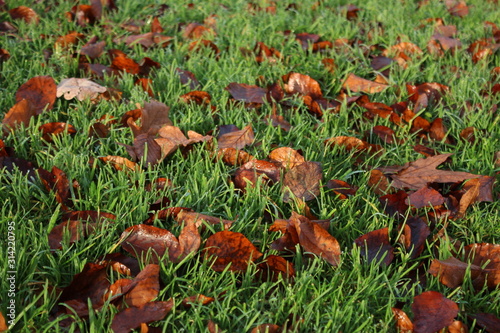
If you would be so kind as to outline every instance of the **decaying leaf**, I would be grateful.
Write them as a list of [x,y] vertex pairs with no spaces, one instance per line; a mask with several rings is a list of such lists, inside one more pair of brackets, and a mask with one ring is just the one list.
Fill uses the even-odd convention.
[[80,101],[87,99],[95,99],[98,95],[106,92],[107,88],[100,85],[88,79],[82,78],[70,78],[68,79],[63,79],[57,87],[57,92],[56,96],[59,97],[63,96],[66,100],[70,100],[76,97]]
[[389,241],[389,232],[388,228],[383,228],[381,229],[375,230],[357,238],[354,242],[360,249],[360,254],[367,257],[368,262],[373,262],[371,261],[379,262],[387,266],[391,263],[394,257],[394,250],[392,246]]
[[307,201],[314,199],[320,194],[320,183],[322,179],[322,169],[320,164],[316,162],[304,162],[295,166],[286,173],[283,181],[284,201],[287,202],[291,199],[290,193],[293,193],[294,196],[302,200]]
[[459,310],[457,304],[442,295],[441,293],[433,291],[428,291],[416,296],[415,295],[411,308],[414,315],[413,324],[415,333],[434,333],[452,324],[453,320],[457,315]]
[[347,78],[343,84],[343,88],[347,89],[353,92],[362,92],[370,94],[376,93],[385,90],[388,86],[387,84],[383,84],[361,78],[351,73]]

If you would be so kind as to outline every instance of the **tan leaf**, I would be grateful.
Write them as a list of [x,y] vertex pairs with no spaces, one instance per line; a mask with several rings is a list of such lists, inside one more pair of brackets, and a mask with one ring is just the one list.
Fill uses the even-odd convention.
[[349,90],[353,92],[362,92],[370,94],[380,92],[386,89],[388,86],[387,84],[383,84],[361,78],[351,73],[347,78],[344,83],[342,87]]
[[88,79],[80,78],[69,78],[61,81],[57,87],[57,92],[56,96],[59,97],[63,96],[66,100],[70,100],[76,97],[80,101],[87,99],[95,99],[98,95],[103,93],[107,91],[107,88],[100,85]]

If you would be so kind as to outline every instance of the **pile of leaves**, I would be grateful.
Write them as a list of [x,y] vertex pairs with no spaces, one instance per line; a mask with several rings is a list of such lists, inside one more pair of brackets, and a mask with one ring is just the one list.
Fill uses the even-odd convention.
[[[368,265],[390,266],[401,263],[397,253],[404,253],[418,263],[407,275],[425,287],[427,279],[433,276],[450,289],[460,288],[467,281],[472,281],[473,292],[498,290],[500,283],[500,244],[482,243],[463,244],[449,236],[446,227],[450,221],[464,219],[473,205],[498,201],[498,187],[495,176],[453,170],[451,165],[460,153],[442,153],[431,147],[440,142],[452,151],[459,140],[474,143],[480,130],[472,127],[463,128],[458,137],[452,137],[441,117],[424,118],[422,112],[446,104],[451,93],[447,85],[438,82],[406,83],[405,98],[394,100],[389,104],[378,102],[378,96],[393,87],[391,70],[403,70],[426,55],[438,58],[462,52],[474,62],[489,65],[498,59],[497,50],[500,44],[500,30],[493,22],[485,22],[487,36],[466,46],[457,37],[457,28],[433,17],[422,24],[435,27],[425,50],[407,40],[386,47],[370,44],[370,33],[352,39],[326,40],[315,34],[284,31],[286,38],[296,40],[303,52],[323,54],[321,62],[327,71],[337,75],[335,61],[328,52],[344,53],[363,44],[368,45],[363,51],[377,77],[368,80],[352,72],[343,74],[341,87],[333,95],[320,80],[303,73],[289,71],[278,77],[255,78],[261,85],[233,82],[219,89],[230,95],[227,105],[216,104],[209,92],[201,90],[203,80],[186,69],[176,68],[173,74],[191,91],[178,97],[180,102],[203,110],[219,124],[207,133],[185,132],[170,119],[171,110],[154,88],[155,72],[163,66],[147,56],[137,61],[132,58],[133,49],[172,48],[174,37],[165,34],[161,15],[153,17],[149,26],[123,26],[129,33],[113,38],[113,45],[87,34],[89,27],[106,27],[105,13],[121,9],[111,0],[74,5],[66,16],[80,31],[56,37],[53,47],[47,50],[48,58],[61,50],[77,50],[69,55],[77,60],[80,77],[67,77],[58,82],[51,76],[33,76],[17,89],[14,104],[3,114],[0,144],[0,168],[9,173],[20,172],[32,182],[41,182],[63,211],[58,224],[50,230],[47,241],[51,250],[56,252],[120,222],[114,214],[102,212],[100,207],[84,211],[76,209],[75,201],[82,196],[77,179],[68,178],[67,173],[54,165],[50,171],[16,155],[16,148],[4,144],[43,114],[53,112],[69,101],[87,102],[91,105],[123,102],[126,92],[104,84],[131,76],[150,99],[117,118],[109,114],[95,120],[89,128],[79,128],[64,122],[44,123],[37,129],[45,145],[50,146],[57,137],[85,134],[90,140],[105,141],[116,128],[131,132],[129,142],[119,142],[129,155],[89,156],[90,163],[100,170],[110,164],[117,172],[138,173],[167,165],[172,157],[207,150],[212,163],[223,163],[230,168],[228,181],[238,195],[243,196],[260,188],[278,189],[272,204],[293,206],[290,217],[273,216],[267,229],[275,235],[272,241],[259,247],[243,233],[232,231],[234,221],[197,212],[191,208],[171,205],[173,198],[161,197],[149,207],[150,215],[140,223],[123,229],[113,251],[96,262],[88,262],[67,286],[57,286],[57,303],[50,315],[64,326],[72,325],[77,319],[87,320],[93,312],[112,306],[116,314],[110,319],[113,332],[127,332],[136,329],[147,332],[157,329],[149,324],[162,320],[179,305],[188,308],[193,304],[207,305],[226,296],[196,294],[182,300],[171,298],[163,300],[160,266],[166,263],[184,264],[198,260],[217,272],[231,271],[241,275],[251,269],[255,270],[254,283],[279,282],[293,284],[296,275],[295,256],[300,252],[309,260],[322,259],[334,269],[342,265],[347,252],[358,251]],[[218,115],[222,107],[241,106],[258,118],[267,107],[273,111],[264,121],[284,132],[294,131],[289,118],[305,110],[319,122],[348,108],[364,109],[362,122],[373,124],[371,131],[362,133],[324,138],[324,150],[351,155],[354,167],[368,174],[366,183],[353,185],[341,179],[329,179],[320,162],[307,160],[300,147],[276,146],[267,155],[260,151],[252,123],[242,127],[219,122]],[[457,304],[437,291],[427,290],[413,297],[408,304],[392,304],[395,325],[400,332],[467,332],[467,324],[457,318],[468,318],[489,332],[500,332],[500,319],[496,313],[466,313]],[[330,219],[318,219],[312,207],[322,192],[348,202],[356,195],[360,186],[369,187],[379,199],[380,207],[392,219],[386,227],[360,234],[353,244],[341,244]],[[186,21],[180,28],[182,41],[188,43],[186,58],[197,52],[207,52],[211,58],[222,60],[225,51],[216,44],[219,31],[216,16],[208,16],[203,23]],[[10,20],[0,23],[0,33],[16,37],[19,20],[36,28],[42,15],[27,7],[10,8],[0,1],[0,10],[9,13]],[[409,143],[422,157],[401,165],[370,166],[371,162],[396,145]],[[258,64],[286,62],[289,55],[262,42],[239,50]],[[296,330],[308,325],[299,321],[294,323],[270,323],[256,326],[252,332]],[[264,12],[272,16],[281,10],[293,10],[294,3],[283,9],[275,2],[267,2],[265,7],[250,2],[247,10],[254,15]],[[486,99],[498,97],[500,67],[493,67],[483,94]],[[470,8],[464,1],[444,1],[449,16],[466,17]],[[178,186],[167,178],[149,179],[148,191],[160,191]],[[333,9],[349,20],[356,20],[363,8],[350,5]],[[437,252],[446,247],[452,255],[442,261],[423,254]],[[0,48],[0,61],[9,62],[10,50]],[[474,105],[478,112],[498,113],[498,103],[490,110]],[[219,331],[218,324],[210,320],[207,324],[209,332]],[[412,135],[401,139],[396,134],[402,128]],[[411,307],[412,319],[401,309],[406,305]],[[172,223],[179,236],[163,227]],[[500,168],[500,156],[489,157]],[[131,52],[118,50],[123,43]],[[377,125],[379,119],[387,120],[386,125]]]

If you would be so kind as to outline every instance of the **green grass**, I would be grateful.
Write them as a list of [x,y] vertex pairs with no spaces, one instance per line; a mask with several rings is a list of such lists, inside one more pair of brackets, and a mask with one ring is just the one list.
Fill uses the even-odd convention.
[[[53,49],[56,38],[74,30],[106,41],[106,49],[118,48],[137,61],[146,56],[162,64],[151,76],[156,99],[171,107],[170,119],[185,132],[191,130],[204,134],[222,125],[233,124],[241,128],[251,122],[258,144],[245,150],[263,160],[276,145],[301,149],[306,160],[322,163],[324,184],[331,179],[341,179],[360,188],[355,196],[341,202],[325,187],[316,199],[308,203],[317,217],[331,220],[330,232],[342,245],[342,264],[335,269],[319,258],[311,259],[299,252],[291,259],[297,272],[295,282],[255,282],[256,266],[243,273],[212,271],[199,252],[180,264],[162,263],[160,300],[181,299],[198,293],[217,298],[212,304],[184,309],[178,303],[165,319],[154,324],[166,332],[204,332],[210,319],[226,332],[245,332],[262,323],[293,324],[297,332],[396,332],[391,307],[402,301],[408,314],[413,297],[427,290],[438,291],[459,304],[461,320],[471,329],[476,324],[466,315],[482,312],[500,314],[500,290],[473,292],[469,277],[459,289],[448,289],[426,271],[432,259],[445,259],[450,255],[446,244],[436,245],[431,238],[444,222],[440,222],[430,237],[425,251],[414,261],[398,246],[394,263],[386,267],[364,261],[352,241],[368,232],[389,226],[392,244],[396,244],[397,222],[385,214],[376,194],[366,186],[371,168],[401,164],[421,158],[412,148],[419,142],[407,127],[397,127],[381,117],[369,122],[361,116],[365,110],[355,105],[342,105],[339,113],[326,113],[321,120],[309,114],[304,105],[295,110],[277,109],[294,126],[288,133],[261,121],[273,108],[265,103],[258,112],[230,102],[230,96],[224,88],[231,82],[257,84],[260,75],[270,84],[291,71],[309,75],[320,83],[325,98],[335,98],[349,72],[372,80],[376,76],[361,47],[376,44],[382,49],[398,43],[398,38],[417,44],[425,53],[404,69],[392,65],[389,89],[370,96],[370,101],[391,104],[408,99],[405,83],[439,82],[451,88],[441,104],[424,111],[432,119],[442,116],[451,136],[458,139],[461,130],[471,125],[480,130],[474,144],[457,139],[456,146],[434,141],[425,144],[443,153],[454,153],[450,169],[498,177],[499,167],[493,163],[494,152],[500,151],[500,112],[489,110],[498,105],[500,95],[485,97],[479,92],[492,86],[490,70],[500,65],[498,52],[475,65],[465,49],[474,41],[492,35],[481,27],[485,21],[498,21],[499,7],[488,1],[470,1],[470,14],[463,18],[450,16],[442,2],[434,1],[419,10],[414,1],[350,1],[360,7],[358,20],[348,21],[335,9],[346,2],[325,1],[312,11],[313,0],[297,2],[298,9],[284,11],[290,1],[277,1],[277,15],[261,12],[249,15],[246,1],[205,1],[188,8],[189,1],[174,1],[159,20],[167,35],[175,38],[167,48],[144,49],[113,43],[114,38],[129,34],[119,26],[130,18],[150,22],[160,2],[117,1],[118,12],[105,11],[103,21],[85,29],[63,18],[74,4],[66,1],[46,12],[44,2],[9,1],[8,7],[31,6],[42,18],[37,26],[15,21],[18,36],[0,35],[0,47],[9,51],[11,57],[0,65],[0,111],[5,114],[15,103],[15,92],[26,80],[39,75],[51,75],[57,83],[68,77],[85,77],[72,54],[80,50],[78,45],[66,50],[56,50],[46,62],[43,50]],[[30,124],[2,138],[6,146],[15,148],[16,155],[49,170],[55,165],[80,184],[80,191],[72,190],[71,197],[75,210],[99,210],[116,214],[117,221],[85,239],[54,252],[49,249],[47,234],[59,222],[63,213],[53,193],[48,193],[39,180],[28,180],[19,172],[0,172],[0,235],[7,235],[7,222],[15,221],[17,274],[16,283],[17,317],[14,332],[107,331],[117,309],[111,304],[91,314],[89,321],[79,320],[64,330],[49,315],[57,300],[53,287],[65,288],[86,263],[93,262],[112,251],[123,230],[148,218],[149,204],[164,195],[172,200],[171,206],[185,206],[202,213],[236,221],[230,230],[242,233],[264,253],[275,254],[268,246],[280,235],[269,232],[263,211],[288,218],[296,208],[294,203],[284,203],[280,185],[254,188],[242,196],[228,180],[237,168],[215,161],[205,146],[198,146],[185,158],[179,151],[154,168],[145,168],[136,173],[116,170],[100,162],[88,162],[106,155],[129,156],[119,143],[133,144],[132,131],[115,125],[106,139],[88,139],[88,128],[104,114],[119,117],[151,99],[134,82],[135,78],[128,74],[120,78],[107,78],[99,84],[121,90],[123,101],[80,102],[58,99],[52,110],[32,119]],[[447,234],[465,244],[479,242],[500,243],[500,217],[499,188],[495,183],[494,202],[474,204],[463,218],[448,222]],[[355,165],[355,156],[340,149],[324,149],[324,139],[344,135],[360,137],[377,124],[394,128],[397,136],[408,140],[400,144],[383,144],[385,153]],[[188,54],[189,40],[183,39],[179,24],[200,23],[211,14],[217,14],[217,35],[213,40],[221,51],[219,59],[209,52]],[[463,49],[439,58],[427,54],[426,45],[433,31],[432,23],[419,28],[425,18],[442,17],[446,24],[456,25]],[[287,40],[282,31],[318,33],[323,40],[360,39],[360,44],[344,53],[331,50],[321,54],[303,50],[292,38]],[[206,108],[181,103],[178,98],[191,90],[180,83],[174,69],[178,67],[193,72],[218,109],[214,120]],[[240,46],[252,49],[258,40],[281,51],[284,59],[260,64],[240,53]],[[57,137],[51,145],[42,141],[39,125],[56,121],[67,122],[78,130],[77,135]],[[160,193],[144,191],[145,184],[159,177],[170,178],[175,186]],[[3,264],[0,270],[0,310],[4,314],[7,298],[7,268]],[[320,61],[326,57],[335,59],[335,75],[327,71]],[[411,280],[409,272],[416,269],[427,278],[426,284]],[[381,24],[384,28],[368,40],[363,30]],[[179,227],[156,220],[155,225],[179,233]],[[203,241],[221,228],[217,225],[202,231]],[[13,21],[7,12],[0,12],[0,21]],[[4,245],[0,249],[0,263],[7,257]],[[105,54],[97,62],[109,65]],[[460,69],[460,78],[451,70],[455,66]],[[376,137],[367,138],[372,143],[381,143]],[[150,31],[147,23],[142,32]]]

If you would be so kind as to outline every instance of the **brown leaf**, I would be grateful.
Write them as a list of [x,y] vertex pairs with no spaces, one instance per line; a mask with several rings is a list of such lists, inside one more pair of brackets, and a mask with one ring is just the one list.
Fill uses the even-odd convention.
[[328,181],[326,185],[329,189],[333,190],[334,193],[338,195],[340,199],[347,199],[347,196],[355,195],[358,188],[359,187],[353,186],[344,181],[336,179],[333,179]]
[[53,141],[52,137],[58,135],[65,133],[68,134],[72,135],[76,134],[76,130],[72,125],[62,122],[54,122],[50,123],[47,123],[40,126],[39,129],[42,133],[42,138],[47,142],[53,142]]
[[404,217],[409,207],[406,203],[407,196],[406,191],[400,190],[394,193],[384,195],[379,198],[379,201],[384,207],[385,212],[391,216],[400,217]]
[[80,101],[87,99],[95,100],[99,95],[107,91],[107,88],[100,85],[90,80],[82,78],[69,78],[61,81],[57,87],[57,92],[56,96],[59,97],[63,96],[66,100],[70,100],[76,97]]
[[191,308],[193,303],[196,304],[207,305],[215,301],[215,298],[206,296],[201,294],[198,294],[193,296],[187,297],[183,299],[181,304],[186,308]]
[[396,327],[399,333],[412,333],[413,331],[413,324],[407,315],[403,310],[396,308],[391,308],[391,309],[394,315],[396,322]]
[[408,196],[407,200],[407,204],[415,207],[416,208],[422,208],[426,206],[438,206],[444,204],[444,198],[439,192],[432,188],[426,186],[413,193]]
[[103,53],[106,45],[106,41],[99,41],[101,42],[88,43],[83,46],[80,50],[80,54],[86,56],[92,60],[94,60],[100,57]]
[[344,82],[342,87],[349,90],[353,92],[362,92],[370,94],[376,93],[385,90],[388,86],[387,84],[383,84],[367,80],[359,77],[351,73]]
[[470,259],[472,264],[483,268],[483,274],[474,279],[473,284],[479,290],[483,287],[485,283],[490,290],[497,288],[500,284],[500,244],[479,243],[477,244],[471,244],[465,247],[466,258]]
[[467,179],[477,178],[480,176],[464,172],[459,172],[435,169],[436,167],[443,163],[449,157],[454,154],[442,154],[410,162],[408,166],[396,174],[390,176],[393,180],[392,186],[401,189],[407,188],[417,190],[428,185],[428,183],[452,183],[461,182]]
[[282,332],[282,328],[279,325],[267,323],[265,324],[261,324],[253,328],[250,332],[251,333],[280,333]]
[[267,89],[263,88],[253,85],[249,85],[241,83],[232,82],[225,88],[235,100],[242,101],[248,103],[263,103],[266,101]]
[[229,271],[244,271],[248,268],[249,263],[256,260],[262,256],[262,253],[241,233],[228,231],[222,231],[214,234],[207,239],[204,250],[206,260],[211,260],[210,258],[214,257],[215,259],[211,268],[218,272],[222,272],[229,266]]
[[399,241],[403,243],[405,247],[406,251],[410,253],[412,259],[415,259],[423,252],[425,244],[427,238],[430,234],[430,229],[428,225],[424,220],[419,217],[410,217],[406,222],[403,233]]
[[285,89],[287,93],[292,94],[299,94],[303,96],[309,96],[313,99],[318,99],[323,97],[322,92],[318,82],[307,75],[292,72],[288,74],[288,79],[285,85]]
[[305,251],[310,252],[324,259],[333,266],[338,266],[340,263],[341,257],[341,250],[338,241],[324,229],[317,224],[312,222],[304,216],[299,215],[293,211],[290,220],[290,225],[295,228],[297,235],[299,244],[303,247]]
[[292,263],[286,260],[282,257],[274,255],[270,255],[266,257],[265,261],[261,263],[257,266],[259,273],[260,278],[263,282],[267,281],[271,281],[275,282],[279,280],[279,275],[286,281],[293,281],[295,275],[295,271]]
[[64,49],[66,50],[71,46],[77,44],[83,40],[85,36],[85,35],[82,34],[74,31],[62,36],[61,36],[57,38],[54,44],[54,48]]
[[387,266],[391,263],[394,258],[394,249],[389,241],[389,232],[388,228],[381,229],[375,230],[357,238],[354,243],[361,248],[360,251],[361,256],[366,256],[369,263],[373,261],[378,262]]
[[217,150],[217,158],[222,160],[224,164],[232,166],[239,166],[244,164],[254,159],[253,156],[244,151],[233,148],[223,148]]
[[180,69],[181,68],[176,68],[176,72],[179,76],[182,85],[189,84],[190,90],[195,90],[199,89],[201,85],[200,84],[193,73],[189,71]]
[[477,313],[477,314],[470,316],[474,319],[475,319],[478,326],[485,329],[488,332],[492,333],[496,333],[500,332],[500,319],[499,317],[489,313]]
[[122,72],[121,71],[129,73],[134,75],[135,74],[139,74],[140,70],[140,65],[132,59],[127,57],[128,56],[118,56],[114,58],[113,57],[112,63],[110,67],[114,70],[118,72]]
[[444,143],[450,144],[451,142],[450,138],[447,135],[448,130],[446,128],[443,123],[442,118],[436,118],[431,124],[429,131],[429,136],[433,139],[439,141],[443,141],[444,139]]
[[413,303],[411,307],[414,317],[413,323],[415,333],[434,333],[452,324],[453,320],[457,315],[459,310],[456,303],[444,297],[441,293],[433,291],[428,291],[414,297]]
[[[4,317],[2,312],[0,312],[0,332],[6,332],[8,329],[7,323],[6,322],[5,317]],[[7,317],[11,318],[13,316],[11,315],[10,317],[8,313],[7,316]],[[14,319],[13,317],[12,319]]]
[[168,251],[169,257],[172,262],[176,262],[175,260],[180,251],[179,246],[179,242],[175,236],[168,230],[142,224],[127,228],[122,234],[120,238],[122,248],[135,257],[140,258],[145,258],[146,253],[151,250],[152,254],[149,263],[158,263],[163,255]]
[[172,298],[167,301],[160,301],[150,302],[138,307],[131,307],[124,310],[115,315],[110,328],[116,333],[127,333],[137,328],[141,327],[141,323],[149,323],[161,320],[168,314],[174,306],[174,302]]
[[378,195],[382,195],[386,194],[389,190],[390,186],[388,178],[384,175],[382,171],[375,169],[374,169],[370,171],[370,176],[368,182],[368,186],[373,189],[374,192]]
[[204,91],[192,91],[180,96],[180,99],[186,103],[190,103],[192,102],[198,105],[210,105],[211,99],[211,98],[210,94]]
[[461,1],[453,0],[445,0],[445,4],[448,11],[452,16],[456,16],[462,18],[468,15],[469,11],[469,9],[465,1],[459,0]]
[[85,223],[81,221],[72,220],[63,222],[57,225],[52,229],[48,235],[48,240],[50,249],[62,249],[62,243],[65,238],[65,234],[69,233],[69,245],[79,241],[81,239],[87,237],[94,232],[96,225],[93,223]]
[[69,181],[65,173],[60,169],[54,166],[50,172],[43,169],[37,169],[40,178],[48,192],[53,191],[55,194],[56,200],[61,204],[63,209],[67,209],[66,205],[69,204],[70,189],[69,188]]
[[170,108],[163,103],[157,101],[153,101],[148,103],[145,103],[144,108],[141,109],[141,127],[137,126],[132,120],[126,122],[131,128],[133,132],[135,137],[141,134],[147,133],[151,135],[157,134],[162,127],[172,125],[172,123],[169,117],[169,112]]
[[265,182],[275,183],[279,181],[281,172],[279,165],[275,163],[262,160],[258,160],[252,159],[237,169],[234,175],[234,183],[237,188],[244,190],[248,186],[255,186],[260,177]]
[[10,131],[14,131],[22,125],[26,127],[29,125],[31,117],[37,115],[36,111],[31,104],[29,100],[23,99],[16,103],[5,115],[2,121],[2,126],[3,132],[6,136]]
[[24,20],[27,24],[33,23],[38,24],[39,22],[39,17],[37,13],[31,8],[24,6],[19,6],[8,11],[12,19],[17,20],[15,19],[20,19]]
[[284,197],[283,199],[286,203],[291,199],[290,192],[296,197],[302,200],[307,201],[314,199],[320,194],[320,184],[322,177],[322,169],[320,164],[316,162],[305,162],[295,166],[286,173],[283,182]]
[[282,168],[287,169],[291,169],[300,164],[304,163],[305,161],[304,157],[296,150],[292,148],[286,147],[281,147],[275,149],[270,152],[268,157],[271,161],[279,164]]
[[133,306],[138,307],[142,306],[148,303],[157,297],[160,289],[159,278],[159,266],[155,264],[148,264],[131,282],[131,287],[126,293],[124,297],[124,301],[129,307]]
[[399,140],[395,139],[396,136],[394,130],[393,130],[386,126],[380,125],[376,125],[378,126],[374,126],[370,133],[372,133],[378,137],[384,142],[390,144],[391,144],[398,141]]
[[[155,140],[154,136],[147,134],[139,134],[134,140],[133,146],[131,146],[120,143],[118,144],[125,147],[127,151],[130,155],[133,161],[141,161],[145,157],[144,161],[148,164],[155,165],[161,162],[164,156],[162,154],[162,148]],[[144,154],[147,152],[146,156]]]
[[32,78],[25,83],[19,87],[16,93],[16,103],[24,99],[28,100],[31,104],[35,111],[37,115],[42,113],[46,109],[51,110],[56,99],[56,92],[57,88],[55,82],[52,77],[48,76],[38,76]]
[[254,133],[251,125],[248,125],[241,130],[238,130],[220,135],[219,134],[218,141],[218,149],[229,148],[241,149],[244,147],[253,143],[254,139]]
[[116,170],[120,171],[124,169],[124,168],[134,172],[138,168],[137,164],[123,157],[117,156],[113,156],[109,155],[104,157],[99,157],[100,160],[106,163],[110,163]]
[[[175,220],[180,224],[184,223],[188,225],[194,224],[197,228],[203,225],[203,222],[207,222],[208,224],[215,225],[220,225],[221,223],[224,225],[224,229],[229,229],[234,221],[226,220],[221,218],[199,213],[192,211],[182,209],[175,217]],[[178,240],[181,241],[181,239]],[[199,243],[198,246],[199,249]]]
[[472,280],[476,279],[482,272],[481,266],[474,265],[470,265],[461,261],[454,257],[451,257],[445,260],[440,260],[434,259],[431,264],[428,273],[436,277],[438,277],[440,282],[450,288],[455,288],[461,286],[465,277],[467,270],[470,269]]
[[65,303],[71,300],[78,300],[86,304],[89,298],[94,308],[100,307],[104,302],[104,295],[111,284],[108,280],[107,275],[107,264],[86,263],[81,273],[76,274],[69,285],[64,288],[59,298],[58,302],[63,302]]
[[290,131],[292,127],[292,126],[282,115],[272,114],[264,117],[263,121],[267,123],[269,123],[274,127],[279,127],[285,131]]

